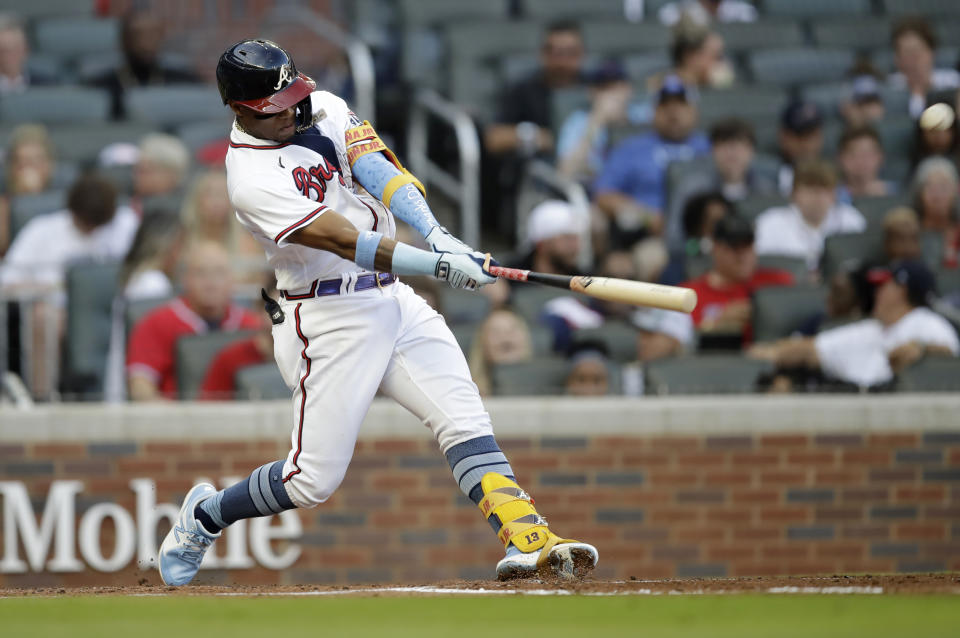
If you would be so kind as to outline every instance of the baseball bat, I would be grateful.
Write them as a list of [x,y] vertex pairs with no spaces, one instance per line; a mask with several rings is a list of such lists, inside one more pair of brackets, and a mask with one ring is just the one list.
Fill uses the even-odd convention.
[[604,300],[635,305],[647,306],[689,313],[694,309],[697,303],[697,294],[693,289],[613,278],[586,276],[565,276],[491,265],[487,268],[492,275],[514,281],[539,283],[544,285],[571,290]]

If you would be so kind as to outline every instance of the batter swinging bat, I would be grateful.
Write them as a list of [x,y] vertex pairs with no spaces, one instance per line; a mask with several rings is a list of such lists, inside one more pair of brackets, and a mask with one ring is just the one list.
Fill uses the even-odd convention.
[[695,308],[697,301],[696,292],[692,289],[613,278],[585,276],[565,276],[490,265],[488,269],[492,275],[515,281],[540,283],[549,286],[567,289],[604,300],[635,305],[647,306],[689,313]]

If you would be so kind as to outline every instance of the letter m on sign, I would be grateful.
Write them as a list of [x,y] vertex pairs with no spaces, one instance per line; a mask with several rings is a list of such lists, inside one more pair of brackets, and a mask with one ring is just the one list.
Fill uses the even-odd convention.
[[[59,572],[82,571],[83,565],[75,555],[75,496],[84,488],[81,481],[53,481],[38,525],[26,487],[22,482],[0,481],[0,494],[3,500],[3,555],[0,559],[0,573],[22,573],[28,570],[43,571],[45,567],[51,571]],[[18,538],[22,542],[27,561],[20,560]],[[48,564],[44,565],[53,543],[54,555]]]

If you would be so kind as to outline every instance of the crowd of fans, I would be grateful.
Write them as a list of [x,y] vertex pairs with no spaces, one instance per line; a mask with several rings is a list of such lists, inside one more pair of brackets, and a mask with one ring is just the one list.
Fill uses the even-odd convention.
[[[499,282],[484,289],[476,313],[465,317],[452,297],[427,280],[410,282],[457,329],[481,393],[498,394],[497,368],[551,358],[560,377],[553,390],[575,395],[640,394],[644,364],[676,356],[725,351],[771,362],[776,370],[757,387],[780,391],[838,388],[891,388],[896,374],[924,356],[958,356],[956,318],[960,312],[960,291],[938,287],[937,276],[955,271],[960,247],[960,136],[956,119],[946,129],[915,127],[910,157],[893,157],[908,169],[900,176],[884,169],[891,158],[878,127],[889,118],[918,118],[925,108],[940,101],[956,109],[960,72],[934,66],[937,43],[929,22],[917,17],[896,22],[890,42],[897,71],[885,78],[863,59],[850,68],[847,94],[836,113],[796,96],[779,112],[774,154],[762,145],[752,122],[732,114],[701,123],[699,103],[703,91],[736,91],[739,85],[716,23],[757,21],[757,7],[737,0],[682,0],[661,6],[655,17],[671,32],[670,67],[633,82],[618,59],[587,65],[589,53],[576,21],[560,21],[545,27],[537,70],[514,85],[504,86],[499,113],[480,125],[487,167],[498,167],[483,197],[488,209],[512,208],[524,163],[533,158],[551,163],[562,178],[581,184],[591,199],[588,217],[564,200],[548,199],[528,213],[522,237],[484,235],[503,248],[500,262],[548,273],[583,273],[583,254],[592,255],[592,274],[687,286],[697,290],[700,303],[691,315],[568,297],[538,297],[532,308],[530,287]],[[152,400],[179,397],[175,355],[179,337],[237,329],[239,338],[213,357],[199,393],[202,398],[231,398],[237,369],[273,360],[268,317],[260,309],[259,287],[271,288],[262,252],[234,218],[226,191],[222,139],[193,152],[178,137],[159,130],[127,143],[106,144],[92,167],[59,162],[49,133],[42,125],[26,124],[9,130],[3,152],[3,188],[0,197],[0,291],[12,320],[4,328],[13,347],[4,366],[23,372],[37,399],[72,391],[113,400]],[[102,388],[77,389],[53,377],[42,354],[65,338],[65,280],[72,265],[88,262],[119,264]],[[161,22],[148,12],[134,11],[122,17],[118,62],[83,80],[108,94],[112,119],[128,120],[125,93],[133,87],[196,83],[198,74],[159,55],[165,38]],[[755,293],[766,288],[813,287],[824,290],[823,308],[803,308],[793,336],[758,344],[754,337]],[[0,16],[0,98],[56,81],[31,66],[27,29],[14,15]],[[24,221],[15,214],[18,201],[64,191],[63,200]],[[581,88],[589,101],[556,120],[555,93]],[[875,249],[832,254],[833,237],[852,237],[861,248],[878,238]],[[889,90],[905,94],[906,112],[892,112],[883,98]],[[889,203],[880,216],[857,207],[869,200]],[[627,354],[608,337],[627,334]],[[842,127],[833,145],[827,131],[835,120]]]

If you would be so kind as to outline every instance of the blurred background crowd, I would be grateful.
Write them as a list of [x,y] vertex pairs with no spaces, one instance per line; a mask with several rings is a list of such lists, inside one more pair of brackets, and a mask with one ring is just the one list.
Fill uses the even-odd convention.
[[[448,319],[483,395],[620,395],[749,392],[952,390],[960,389],[960,269],[960,132],[955,114],[960,88],[960,3],[950,0],[288,0],[126,1],[104,0],[0,0],[0,366],[4,401],[277,398],[289,395],[272,361],[272,340],[259,289],[273,285],[261,251],[233,217],[222,165],[231,119],[211,81],[219,52],[241,37],[266,36],[292,51],[300,69],[360,110],[376,87],[370,114],[382,136],[427,184],[429,201],[444,224],[506,264],[550,273],[603,275],[693,287],[701,301],[692,315],[599,302],[550,289],[501,281],[476,294],[453,291],[430,280],[404,279]],[[368,60],[374,76],[363,81],[361,61]],[[400,239],[417,243],[409,229],[400,228]]]

